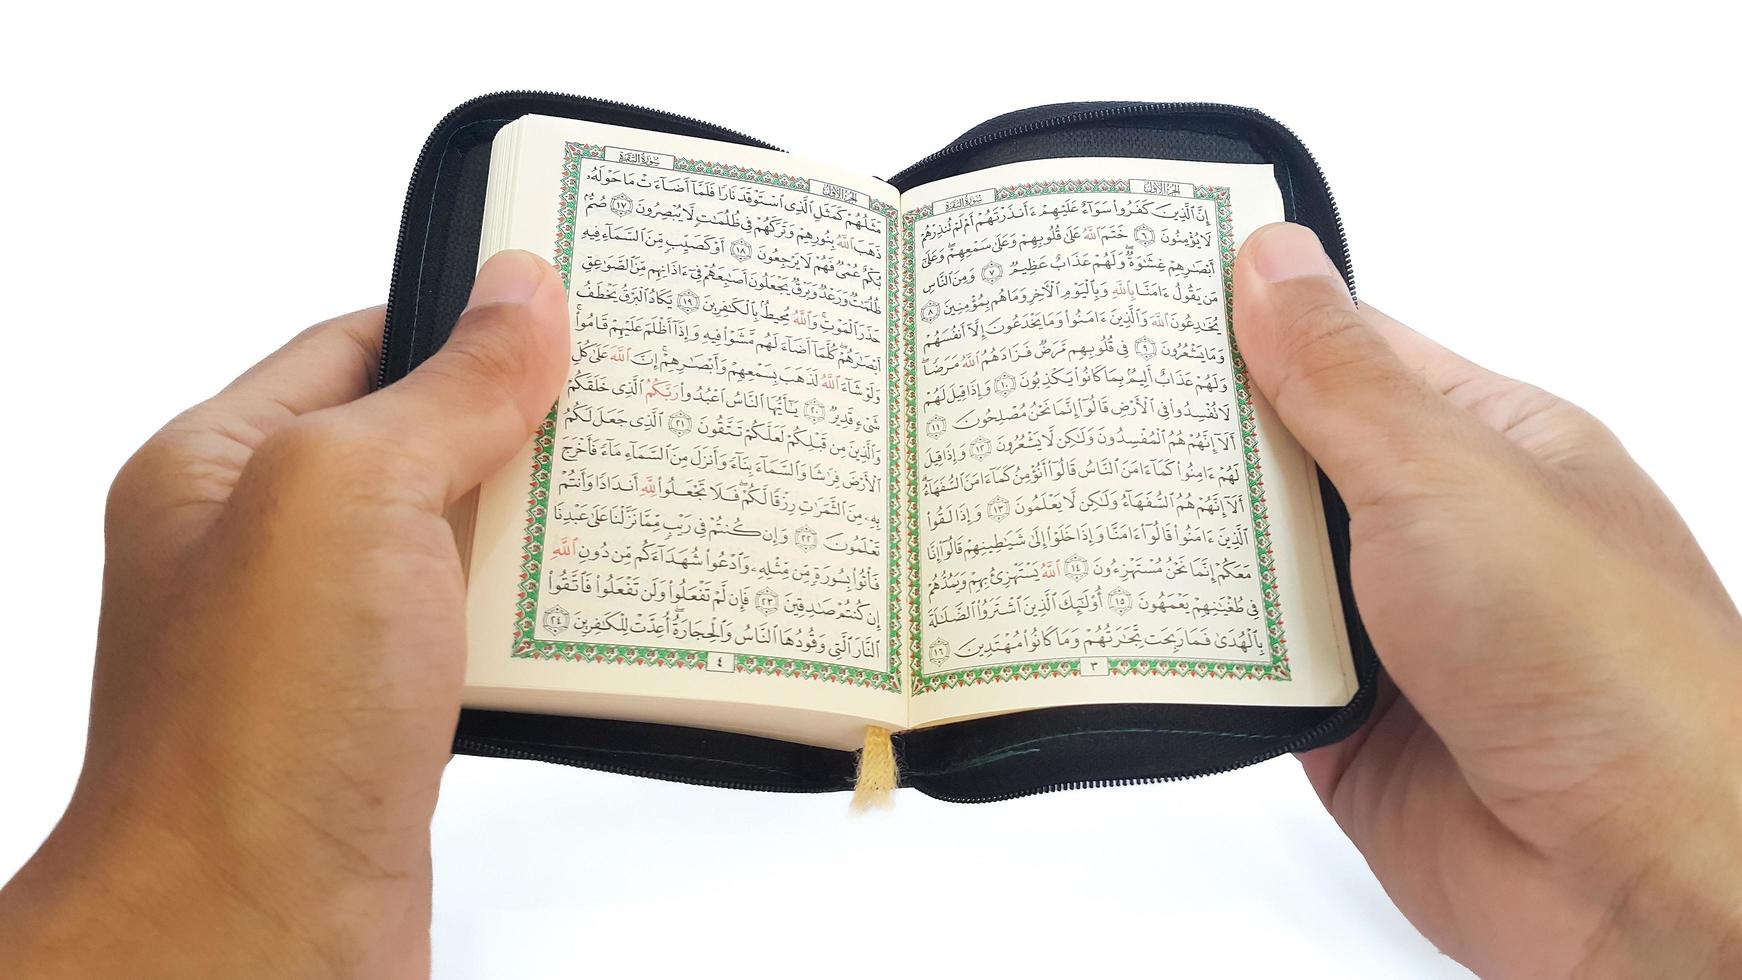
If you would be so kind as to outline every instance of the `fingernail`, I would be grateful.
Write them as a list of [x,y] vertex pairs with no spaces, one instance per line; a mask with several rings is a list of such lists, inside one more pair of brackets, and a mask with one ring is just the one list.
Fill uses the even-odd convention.
[[1254,268],[1265,281],[1275,283],[1306,276],[1331,276],[1341,279],[1341,275],[1324,250],[1316,234],[1308,228],[1290,223],[1268,225],[1254,234],[1247,245],[1254,250],[1253,260]]
[[474,282],[467,305],[467,310],[494,304],[523,304],[529,301],[548,274],[549,266],[531,253],[518,250],[506,250],[493,255],[479,270]]

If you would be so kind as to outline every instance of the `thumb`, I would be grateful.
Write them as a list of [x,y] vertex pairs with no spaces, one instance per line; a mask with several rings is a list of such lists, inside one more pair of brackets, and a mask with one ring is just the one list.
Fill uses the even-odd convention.
[[[1236,263],[1234,333],[1251,379],[1268,400],[1288,429],[1324,470],[1352,509],[1382,498],[1414,469],[1416,476],[1454,478],[1460,469],[1434,462],[1446,458],[1452,435],[1465,428],[1466,419],[1404,364],[1354,303],[1338,272],[1311,230],[1295,224],[1277,223],[1261,227],[1245,240]],[[1424,466],[1438,473],[1419,473]]]
[[420,488],[438,509],[482,482],[510,459],[542,422],[560,392],[569,364],[565,289],[553,267],[530,252],[512,250],[496,253],[478,270],[467,306],[444,345],[403,379],[347,407],[357,415],[350,422],[390,435],[401,451],[428,473],[434,484]]

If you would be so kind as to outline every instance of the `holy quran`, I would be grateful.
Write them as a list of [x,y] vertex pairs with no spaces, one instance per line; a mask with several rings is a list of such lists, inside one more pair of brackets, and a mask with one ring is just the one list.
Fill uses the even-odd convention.
[[468,707],[666,723],[853,749],[870,725],[900,730],[1045,707],[1117,703],[1338,706],[1357,690],[1314,466],[1249,383],[1232,337],[1234,254],[1245,235],[1284,214],[1271,166],[1103,157],[1052,159],[990,167],[907,190],[778,151],[572,120],[527,115],[500,130],[491,151],[480,257],[520,248],[552,260],[570,292],[569,382],[539,432],[454,521],[468,565]]

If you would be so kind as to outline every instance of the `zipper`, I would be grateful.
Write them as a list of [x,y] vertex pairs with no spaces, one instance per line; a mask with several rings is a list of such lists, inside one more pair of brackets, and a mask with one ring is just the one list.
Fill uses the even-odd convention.
[[1352,299],[1355,295],[1355,279],[1342,216],[1331,189],[1315,156],[1292,129],[1270,115],[1247,107],[1205,102],[1146,102],[1078,111],[1048,119],[1036,120],[957,141],[909,166],[886,181],[899,187],[914,173],[951,155],[995,142],[1052,128],[1122,117],[1162,113],[1200,112],[1233,116],[1257,123],[1286,135],[1301,151],[1318,174],[1319,182],[1325,193],[1337,233],[1338,243],[1348,273],[1345,277]]
[[1231,772],[1312,747],[1321,739],[1333,732],[1355,714],[1369,710],[1376,693],[1378,662],[1375,657],[1360,674],[1359,690],[1367,692],[1366,697],[1359,696],[1316,725],[1279,746],[1267,749],[1253,756],[1231,764],[1204,768],[1160,776],[1125,777],[1067,781],[1016,791],[986,795],[953,795],[919,790],[927,795],[945,802],[971,804],[999,802],[1067,790],[1124,787],[1178,782]]
[[[1355,296],[1355,279],[1343,219],[1334,196],[1314,154],[1291,128],[1265,113],[1245,107],[1208,102],[1148,102],[1079,111],[1009,127],[957,141],[903,169],[886,182],[898,186],[912,174],[951,155],[1002,140],[1064,126],[1144,114],[1202,112],[1243,118],[1286,136],[1298,148],[1317,173],[1333,218],[1351,296]],[[991,803],[1068,790],[1135,786],[1183,781],[1234,771],[1310,747],[1358,714],[1371,708],[1379,665],[1376,657],[1361,671],[1359,690],[1365,692],[1316,725],[1282,744],[1236,763],[1159,776],[1075,780],[991,795],[952,795],[922,791],[940,801],[960,803]],[[778,150],[776,146],[739,132],[696,118],[630,103],[537,90],[507,90],[474,97],[450,110],[431,131],[416,159],[402,211],[388,296],[398,293],[400,259],[408,239],[413,199],[429,153],[454,118],[484,101],[501,98],[546,98],[629,111],[712,130],[759,148]],[[553,754],[520,749],[473,736],[459,736],[453,741],[454,750],[471,754],[543,762],[627,776],[719,788],[769,792],[806,792],[793,787],[709,779],[591,761],[583,763]],[[385,386],[393,322],[391,308],[384,319],[382,349],[376,387]]]
[[[923,794],[944,802],[968,804],[993,803],[1063,791],[1148,785],[1185,781],[1235,771],[1310,747],[1357,712],[1366,710],[1374,694],[1369,693],[1368,697],[1355,699],[1324,720],[1281,745],[1235,763],[1160,776],[1107,778],[1060,782],[1011,792],[987,795],[954,795],[918,789]],[[453,742],[454,751],[475,755],[533,761],[626,776],[717,788],[769,792],[813,792],[786,786],[708,779],[590,761],[584,763],[556,755],[502,745],[492,740],[470,736],[459,736]],[[1372,692],[1378,669],[1376,658],[1362,671],[1360,689]]]
[[501,745],[491,740],[470,736],[461,736],[454,739],[453,747],[456,752],[480,756],[515,759],[560,765],[618,775],[715,788],[764,792],[797,793],[822,791],[786,786],[701,778],[590,761],[583,763],[556,755]]
[[[451,121],[481,103],[500,98],[541,98],[561,100],[592,106],[631,111],[666,120],[685,123],[734,137],[746,144],[766,149],[779,150],[776,146],[737,131],[692,117],[630,103],[538,90],[505,90],[477,96],[458,105],[445,114],[426,139],[416,158],[404,201],[395,249],[388,294],[391,298],[397,293],[401,260],[408,238],[413,199],[428,157],[438,138],[444,135]],[[377,389],[386,386],[393,321],[391,303],[384,319],[381,349],[375,385]]]

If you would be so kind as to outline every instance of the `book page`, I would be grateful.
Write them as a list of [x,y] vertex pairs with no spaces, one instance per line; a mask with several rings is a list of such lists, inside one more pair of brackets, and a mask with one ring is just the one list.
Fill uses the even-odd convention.
[[904,195],[905,257],[916,391],[910,428],[915,458],[908,544],[914,563],[911,725],[1045,706],[1125,702],[1342,705],[1356,688],[1327,542],[1314,466],[1247,382],[1229,331],[1234,250],[1250,230],[1284,216],[1270,167],[1083,157],[1000,166],[916,188]]
[[[551,258],[569,287],[572,313],[571,374],[565,391],[531,444],[481,490],[469,578],[468,704],[660,720],[856,746],[861,723],[844,724],[820,739],[773,721],[779,713],[702,710],[682,703],[708,701],[841,715],[899,726],[905,718],[894,573],[892,402],[898,193],[888,185],[772,151],[569,120],[525,117],[498,136],[493,153],[484,249],[523,248]],[[673,700],[656,719],[634,697]]]

